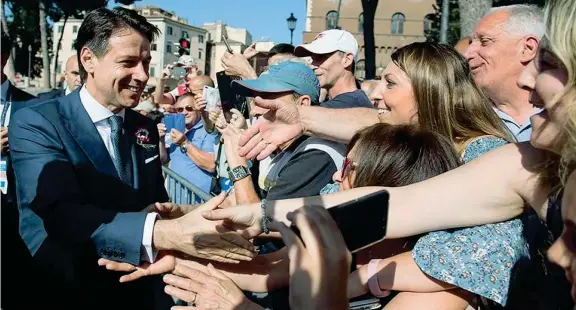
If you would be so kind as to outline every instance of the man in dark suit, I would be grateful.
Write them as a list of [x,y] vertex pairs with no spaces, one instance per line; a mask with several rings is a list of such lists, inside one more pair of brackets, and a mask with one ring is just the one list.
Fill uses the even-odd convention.
[[[17,184],[20,214],[20,233],[35,260],[39,262],[55,289],[50,305],[62,309],[167,309],[173,302],[169,296],[154,289],[160,279],[156,277],[130,283],[119,283],[119,275],[97,266],[98,257],[137,265],[154,261],[157,251],[167,250],[176,251],[199,257],[216,259],[227,257],[249,260],[253,253],[229,242],[216,231],[215,224],[202,218],[201,213],[193,211],[176,219],[157,219],[157,214],[140,212],[147,206],[155,202],[166,202],[168,198],[164,185],[158,150],[159,138],[156,126],[152,121],[130,109],[137,105],[147,81],[150,61],[150,44],[160,31],[135,11],[119,8],[111,10],[102,8],[90,12],[85,18],[78,32],[77,45],[80,72],[85,85],[67,96],[22,109],[14,116],[9,135]],[[248,248],[249,241],[229,231],[243,247]],[[199,247],[203,238],[212,240],[213,247]],[[234,253],[222,253],[222,248],[230,248]]]
[[45,101],[53,99],[67,95],[82,86],[80,75],[77,55],[73,55],[67,60],[64,75],[66,86],[64,89],[54,89],[48,92],[38,94],[39,101]]
[[[3,72],[9,58],[12,45],[11,39],[2,30],[1,43],[1,92],[0,96],[2,113],[0,119],[1,157],[2,167],[6,169],[2,174],[0,182],[2,190],[1,195],[1,237],[2,255],[1,259],[2,269],[2,302],[0,306],[4,309],[20,309],[24,304],[21,299],[16,298],[18,292],[18,288],[29,283],[26,279],[36,274],[30,253],[19,234],[18,224],[19,220],[16,198],[16,189],[10,154],[10,144],[8,140],[8,127],[10,119],[14,112],[27,105],[29,100],[36,97],[14,86]],[[33,303],[25,303],[30,306],[41,305]]]

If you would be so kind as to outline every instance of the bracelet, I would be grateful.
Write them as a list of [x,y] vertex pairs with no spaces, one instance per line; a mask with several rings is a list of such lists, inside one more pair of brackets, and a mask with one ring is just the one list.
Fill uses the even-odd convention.
[[270,232],[268,225],[272,222],[272,218],[271,218],[268,216],[266,216],[266,209],[265,205],[266,203],[266,199],[262,199],[261,201],[262,221],[262,227],[263,231],[265,234],[269,234]]
[[383,297],[387,297],[391,292],[387,290],[382,290],[379,285],[377,274],[378,270],[377,269],[378,263],[382,260],[378,259],[373,259],[369,262],[368,267],[368,286],[370,291],[373,296],[383,298]]

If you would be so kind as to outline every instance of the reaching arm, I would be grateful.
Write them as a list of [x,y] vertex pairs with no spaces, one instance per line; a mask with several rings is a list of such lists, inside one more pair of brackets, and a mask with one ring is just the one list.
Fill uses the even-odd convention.
[[[300,121],[304,130],[304,134],[311,135],[338,142],[348,143],[356,132],[364,128],[375,124],[379,122],[378,113],[377,109],[362,108],[340,109],[331,109],[319,107],[303,106],[299,106]],[[338,126],[333,126],[333,124],[338,124]]]
[[[71,248],[83,246],[91,242],[102,257],[128,262],[136,265],[140,263],[142,239],[146,213],[140,212],[120,213],[115,211],[113,206],[104,207],[86,203],[76,175],[76,169],[68,159],[62,142],[54,126],[41,114],[33,110],[23,109],[14,115],[10,128],[11,152],[15,174],[18,181],[17,190],[22,221],[26,227],[22,232],[22,236],[30,250],[39,260],[50,259],[53,254],[42,255],[52,247],[62,247],[64,252]],[[115,209],[122,209],[120,205]]]
[[216,167],[215,166],[215,157],[214,153],[206,152],[201,150],[195,146],[190,142],[186,145],[186,153],[189,158],[199,167],[204,170],[210,172],[214,172]]
[[[454,286],[432,278],[423,273],[412,258],[410,250],[389,258],[381,259],[378,264],[377,269],[378,284],[382,290],[386,290],[416,292],[424,293],[442,291],[453,288]],[[369,291],[368,284],[369,275],[368,272],[368,265],[364,265],[352,273],[349,278],[348,293],[349,298],[360,296]]]
[[[287,223],[286,214],[305,205],[322,205],[328,208],[350,201],[382,189],[389,190],[390,198],[386,238],[401,238],[431,231],[460,227],[466,227],[508,220],[522,213],[525,203],[536,209],[539,214],[545,214],[548,188],[542,184],[538,175],[531,167],[538,162],[540,153],[527,144],[511,144],[496,149],[458,168],[431,179],[412,185],[396,188],[367,187],[321,196],[267,202],[267,213],[276,220]],[[208,219],[225,219],[249,227],[246,235],[261,233],[261,213],[259,205],[247,205],[224,210],[216,210],[205,214]]]

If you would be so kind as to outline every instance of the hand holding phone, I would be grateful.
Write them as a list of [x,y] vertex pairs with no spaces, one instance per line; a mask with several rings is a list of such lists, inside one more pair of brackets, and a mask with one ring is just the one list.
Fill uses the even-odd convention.
[[[337,206],[328,209],[328,213],[332,216],[344,238],[348,250],[353,253],[363,249],[383,240],[386,234],[389,200],[389,192],[382,190],[371,194]],[[297,235],[301,234],[296,226],[291,226]]]
[[[282,223],[274,223],[270,226],[279,231],[288,250],[290,263],[290,305],[294,308],[327,309],[339,309],[348,302],[347,291],[348,278],[350,269],[351,256],[337,227],[327,210],[320,206],[305,206],[287,215],[288,219],[302,231],[302,239],[298,238],[295,234]],[[318,294],[310,294],[310,287],[318,287]]]

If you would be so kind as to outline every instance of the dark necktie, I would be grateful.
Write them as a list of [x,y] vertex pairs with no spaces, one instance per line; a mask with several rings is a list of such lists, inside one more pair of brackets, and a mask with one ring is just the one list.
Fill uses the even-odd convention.
[[111,127],[111,138],[114,150],[115,159],[114,164],[121,180],[126,184],[132,187],[133,185],[133,181],[132,164],[131,155],[128,146],[128,144],[123,134],[122,128],[123,120],[120,116],[114,115],[107,119]]

